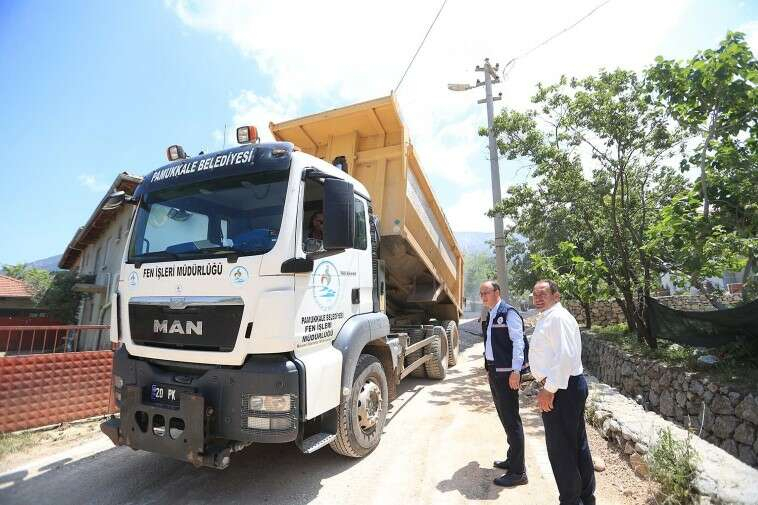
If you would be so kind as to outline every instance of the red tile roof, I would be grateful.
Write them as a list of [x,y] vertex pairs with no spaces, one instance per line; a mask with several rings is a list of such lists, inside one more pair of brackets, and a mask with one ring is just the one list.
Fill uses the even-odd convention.
[[11,277],[0,275],[0,297],[17,297],[28,298],[32,297],[32,293],[28,286],[22,281]]

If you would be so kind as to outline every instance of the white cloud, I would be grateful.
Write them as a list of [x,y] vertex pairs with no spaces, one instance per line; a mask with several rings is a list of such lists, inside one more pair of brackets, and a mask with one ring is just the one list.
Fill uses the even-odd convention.
[[481,189],[462,193],[454,204],[449,206],[445,209],[445,215],[449,223],[453,230],[458,231],[493,232],[494,228],[494,224],[492,219],[486,216],[487,211],[492,207],[492,192],[488,189]]
[[[262,137],[269,121],[276,121],[390,94],[440,6],[440,0],[366,2],[335,0],[328,2],[301,2],[290,0],[272,2],[167,0],[167,4],[189,28],[205,31],[231,41],[270,80],[264,89],[239,90],[230,104],[235,126],[249,122],[260,126]],[[448,3],[401,87],[397,97],[412,140],[433,185],[468,189],[489,184],[486,139],[477,136],[477,128],[487,123],[485,107],[475,102],[483,96],[483,87],[470,92],[449,92],[446,85],[451,82],[473,83],[481,75],[472,70],[487,57],[502,64],[570,24],[597,5],[598,0],[559,2],[545,0],[518,3],[473,0]],[[523,60],[519,60],[505,81],[494,90],[503,93],[503,100],[496,103],[496,111],[503,106],[522,109],[528,107],[537,82],[554,82],[560,75],[585,76],[602,67],[640,69],[652,62],[665,38],[685,16],[689,0],[642,0],[635,2],[611,2],[575,28]],[[465,210],[463,195],[458,203],[445,210],[454,230],[469,230],[469,220],[453,217]],[[486,218],[469,213],[479,229]],[[233,136],[233,128],[228,128],[228,142]]]
[[737,28],[736,32],[737,31],[745,33],[747,42],[752,50],[754,54],[758,53],[758,20],[754,20],[744,24]]
[[110,186],[108,183],[98,182],[96,177],[92,175],[86,174],[80,174],[77,178],[81,185],[93,192],[103,192],[107,190]]

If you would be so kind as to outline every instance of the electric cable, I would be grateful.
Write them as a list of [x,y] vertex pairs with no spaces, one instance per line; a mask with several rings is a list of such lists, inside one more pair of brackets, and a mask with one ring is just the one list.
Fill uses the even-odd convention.
[[519,59],[524,58],[547,44],[561,35],[569,31],[587,19],[600,9],[612,1],[613,0],[606,0],[600,4],[599,4],[586,14],[572,24],[559,31],[536,45],[513,58],[506,63],[503,70],[503,81],[510,72],[506,73],[506,71]]
[[425,35],[408,65],[398,83],[394,89],[393,94],[396,94],[405,77],[410,69],[432,29],[443,10],[448,0],[444,0],[437,13],[433,21],[429,27]]

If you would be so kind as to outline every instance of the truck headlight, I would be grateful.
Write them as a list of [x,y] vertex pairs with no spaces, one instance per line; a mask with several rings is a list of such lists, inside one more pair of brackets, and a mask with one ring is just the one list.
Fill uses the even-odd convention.
[[291,408],[291,400],[290,395],[265,396],[261,395],[251,395],[249,398],[249,410],[268,412],[289,412]]
[[120,389],[124,386],[124,380],[119,376],[114,374],[113,379],[113,383],[115,388]]

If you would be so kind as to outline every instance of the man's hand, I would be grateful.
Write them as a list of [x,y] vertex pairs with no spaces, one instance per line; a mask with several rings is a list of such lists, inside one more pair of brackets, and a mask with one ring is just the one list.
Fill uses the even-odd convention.
[[520,386],[520,373],[517,371],[512,371],[509,376],[509,387],[514,390],[518,390]]
[[553,408],[554,397],[554,393],[550,392],[543,388],[538,392],[537,397],[537,401],[540,411],[545,412],[550,412]]

